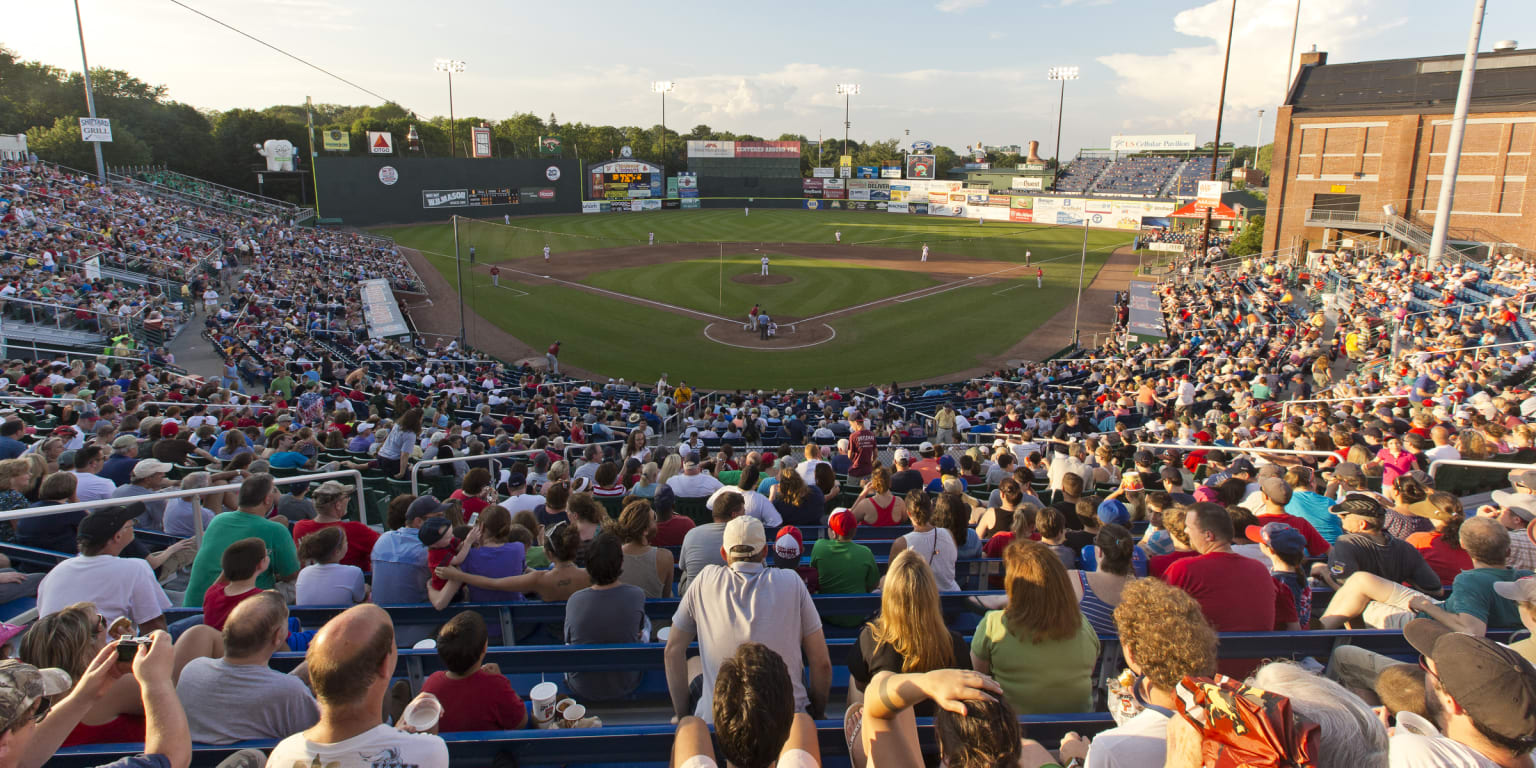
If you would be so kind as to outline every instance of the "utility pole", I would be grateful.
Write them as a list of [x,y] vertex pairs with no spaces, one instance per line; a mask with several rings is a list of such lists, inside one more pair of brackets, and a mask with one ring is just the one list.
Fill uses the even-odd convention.
[[1485,8],[1485,0],[1476,0],[1458,90],[1445,158],[1427,262],[1430,269],[1434,269],[1442,259],[1447,238],[1461,151],[1475,73],[1478,46]]
[[[77,19],[77,29],[81,49],[82,61],[82,73],[88,114],[89,118],[96,118],[92,88],[92,84],[83,33],[83,25],[79,5],[79,0],[73,0]],[[97,172],[99,180],[105,183],[106,175],[103,154],[100,141],[92,141]]]
[[[1224,61],[1218,103],[1218,109],[1211,161],[1210,180],[1215,182],[1217,175],[1224,101],[1230,60],[1232,33],[1235,22],[1236,0],[1232,0],[1227,39],[1224,54]],[[1204,216],[1201,239],[1197,245],[1198,253],[1207,254],[1209,247],[1209,236],[1213,209],[1207,208]]]

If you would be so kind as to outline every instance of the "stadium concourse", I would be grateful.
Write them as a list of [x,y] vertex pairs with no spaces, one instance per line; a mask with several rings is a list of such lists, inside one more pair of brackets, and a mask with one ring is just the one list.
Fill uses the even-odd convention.
[[[1521,765],[1536,741],[1536,646],[1513,635],[1536,623],[1536,455],[1529,296],[1536,266],[1508,257],[1430,267],[1418,253],[1351,249],[1300,261],[1270,258],[1178,264],[1157,288],[1166,338],[1141,343],[1120,335],[1100,346],[944,387],[699,393],[683,382],[575,381],[440,342],[371,342],[354,286],[380,277],[407,294],[422,283],[387,240],[293,225],[281,212],[115,181],[104,186],[52,165],[11,164],[0,178],[6,360],[0,373],[0,526],[6,657],[0,664],[0,755],[24,765],[243,765],[708,764],[709,741],[735,766],[918,765],[926,753],[950,766],[1202,764],[1185,751],[1243,749],[1252,765]],[[221,376],[192,376],[167,349],[203,345],[222,360]],[[67,347],[72,333],[109,338],[105,350]]]

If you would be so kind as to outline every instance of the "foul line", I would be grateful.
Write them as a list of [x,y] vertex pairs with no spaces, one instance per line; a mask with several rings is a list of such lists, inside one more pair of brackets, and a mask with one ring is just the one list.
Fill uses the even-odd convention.
[[570,286],[587,291],[604,294],[631,301],[648,304],[678,312],[708,318],[715,321],[726,322],[735,322],[734,320],[721,316],[677,306],[640,297],[599,288],[584,284],[511,268],[502,268],[506,271],[514,272]]
[[[835,339],[837,334],[834,328],[828,324],[822,323],[831,333],[829,337],[819,341],[806,344],[786,347],[762,347],[732,343],[718,339],[711,335],[708,330],[716,323],[712,322],[705,326],[703,333],[709,340],[722,345],[738,348],[765,351],[787,351],[812,347],[827,343]],[[806,321],[798,321],[795,325]],[[724,320],[726,322],[734,322],[736,321]]]
[[500,286],[494,283],[492,287],[514,292],[520,297],[524,297],[532,295],[528,292],[508,286]]
[[987,278],[1019,269],[1025,268],[1022,264],[981,275],[967,276],[965,279],[913,291],[893,297],[887,297],[862,304],[835,310],[798,321],[794,325],[809,323],[822,318],[842,314],[892,301],[899,302],[904,302],[922,298],[966,285],[967,281]]

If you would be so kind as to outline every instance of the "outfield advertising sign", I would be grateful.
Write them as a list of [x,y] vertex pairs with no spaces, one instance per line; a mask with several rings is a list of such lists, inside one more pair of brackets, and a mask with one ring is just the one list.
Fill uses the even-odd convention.
[[907,203],[903,201],[892,201],[887,204],[886,211],[893,213],[909,213],[909,207]]
[[823,179],[802,179],[802,189],[804,197],[821,197],[823,192]]
[[814,178],[834,178],[836,174],[835,169],[831,167],[816,167],[812,169]]
[[1010,208],[1008,212],[1008,220],[1012,222],[1027,223],[1032,223],[1034,219],[1032,210],[1026,209]]
[[1009,207],[1012,209],[1032,210],[1035,198],[1027,196],[1011,196]]
[[1030,191],[1038,191],[1043,190],[1044,184],[1044,176],[1014,176],[1011,181],[1011,188]]
[[801,154],[801,146],[799,141],[695,141],[687,142],[687,156],[691,158],[761,158],[798,159]]
[[873,179],[878,177],[878,168],[870,166],[857,166],[855,173],[855,178],[862,179]]
[[936,159],[935,155],[913,154],[906,157],[906,178],[911,179],[934,179],[936,175]]
[[922,215],[928,213],[929,204],[925,202],[920,202],[916,203],[908,203],[909,213]]
[[1112,137],[1110,144],[1111,151],[1121,153],[1132,153],[1150,151],[1188,151],[1196,149],[1196,134],[1172,134],[1170,135],[1117,135]]
[[700,209],[700,200],[696,198],[685,198],[681,200],[681,209]]
[[902,170],[900,166],[880,166],[880,177],[887,179],[898,179],[902,178]]

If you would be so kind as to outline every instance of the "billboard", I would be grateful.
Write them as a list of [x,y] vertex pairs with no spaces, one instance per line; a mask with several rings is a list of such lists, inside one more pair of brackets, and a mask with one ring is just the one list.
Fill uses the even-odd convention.
[[687,157],[692,158],[735,158],[734,142],[726,141],[707,141],[689,140],[687,144]]
[[80,117],[79,122],[82,142],[113,142],[110,119],[104,118]]
[[863,179],[872,179],[878,177],[878,168],[870,166],[858,166],[855,171],[854,178]]
[[692,140],[687,143],[687,157],[692,158],[762,158],[799,159],[801,152],[799,141],[704,141]]
[[909,213],[909,208],[907,202],[899,202],[893,201],[888,203],[886,210],[893,213]]
[[1017,210],[1033,210],[1034,198],[1026,196],[1012,196],[1010,199],[1010,208]]
[[1196,149],[1196,134],[1170,134],[1168,135],[1117,135],[1112,137],[1110,145],[1111,152],[1130,153],[1150,151],[1187,151]]
[[1213,208],[1221,204],[1220,198],[1224,190],[1224,182],[1218,181],[1203,180],[1198,182],[1197,193],[1197,203],[1200,208]]
[[630,159],[610,161],[587,167],[587,176],[589,183],[589,198],[604,199],[658,198],[663,197],[664,175],[661,168],[648,162]]
[[538,148],[540,156],[560,156],[562,153],[562,139],[557,136],[541,136],[538,140]]
[[913,214],[927,214],[929,206],[929,204],[925,202],[913,202],[908,204],[909,212]]
[[1012,178],[1010,188],[1015,189],[1031,191],[1039,191],[1043,190],[1044,176],[1016,176]]
[[1029,223],[1033,222],[1033,211],[1028,209],[1010,208],[1008,213],[1009,222]]
[[367,136],[369,153],[386,155],[393,154],[393,141],[391,132],[386,132],[368,131]]
[[841,200],[847,198],[847,190],[845,189],[824,188],[823,193],[823,198],[830,200]]
[[841,179],[827,179],[822,180],[822,184],[825,189],[846,189],[848,186],[848,181]]
[[889,166],[881,165],[879,172],[880,178],[891,179],[898,179],[902,178],[902,170],[900,166]]
[[323,132],[323,149],[329,151],[338,151],[345,152],[350,150],[350,135],[348,131],[337,129],[331,129]]
[[839,167],[851,168],[853,164],[851,155],[841,155],[839,158]]
[[487,158],[492,157],[491,129],[487,127],[471,127],[472,153],[474,158]]
[[830,167],[813,167],[813,177],[818,178],[834,178],[836,174],[834,168]]
[[1158,295],[1155,283],[1143,281],[1132,281],[1128,286],[1129,300],[1129,315],[1127,329],[1132,334],[1166,339],[1167,335],[1164,325],[1162,303]]
[[911,179],[934,179],[936,175],[936,159],[934,155],[912,154],[906,157],[906,178]]
[[812,179],[802,179],[802,189],[804,197],[821,197],[823,190],[823,179],[812,178]]
[[679,195],[682,198],[697,198],[699,193],[698,186],[698,177],[696,173],[692,172],[679,172],[676,177],[676,181]]

